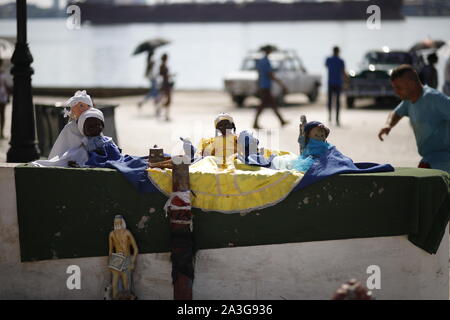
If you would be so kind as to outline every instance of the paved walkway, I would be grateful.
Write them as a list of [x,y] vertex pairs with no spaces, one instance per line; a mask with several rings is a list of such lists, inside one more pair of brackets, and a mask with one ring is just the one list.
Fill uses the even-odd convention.
[[[235,119],[238,132],[245,129],[251,129],[255,110],[252,106],[257,103],[257,99],[248,99],[246,108],[238,109],[233,106],[228,96],[218,91],[175,92],[171,112],[171,121],[167,122],[162,119],[154,118],[154,110],[151,101],[138,110],[137,103],[141,97],[123,97],[97,101],[118,103],[120,107],[116,109],[116,125],[120,147],[128,154],[137,155],[147,155],[149,148],[156,144],[163,147],[168,152],[181,152],[181,143],[178,136],[189,137],[197,144],[201,137],[214,135],[213,119],[219,112],[229,112]],[[416,166],[420,158],[417,153],[413,134],[407,119],[402,120],[383,143],[377,139],[378,130],[385,123],[389,109],[378,109],[368,106],[351,110],[343,109],[341,113],[341,127],[330,126],[331,132],[328,141],[336,145],[338,149],[356,162],[363,161],[382,163],[390,163],[395,166]],[[258,132],[262,146],[277,148],[298,153],[297,139],[300,114],[305,114],[308,120],[318,120],[326,123],[327,115],[323,96],[314,104],[308,104],[306,99],[300,95],[292,95],[287,98],[288,106],[281,109],[282,114],[292,122],[283,129],[271,110],[266,110],[262,115],[260,125],[271,130],[262,130]],[[7,140],[0,140],[0,162],[4,162],[9,145]],[[34,102],[51,101],[64,101],[64,98],[36,97]],[[7,105],[7,123],[6,132],[9,137],[11,105]]]

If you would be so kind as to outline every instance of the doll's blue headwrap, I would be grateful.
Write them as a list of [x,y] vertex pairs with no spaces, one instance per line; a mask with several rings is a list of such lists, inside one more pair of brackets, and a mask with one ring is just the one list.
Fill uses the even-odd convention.
[[310,131],[314,128],[322,124],[321,122],[317,121],[312,121],[308,122],[305,126],[305,136],[307,137]]
[[[305,141],[307,145],[309,139],[308,136],[310,132],[312,129],[321,125],[324,125],[321,122],[317,121],[309,121],[305,126]],[[330,131],[331,130],[327,129],[327,138],[328,136]]]

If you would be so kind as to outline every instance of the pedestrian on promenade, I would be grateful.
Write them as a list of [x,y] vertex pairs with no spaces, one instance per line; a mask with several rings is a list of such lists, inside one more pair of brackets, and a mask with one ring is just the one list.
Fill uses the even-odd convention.
[[378,137],[383,142],[383,135],[388,135],[393,127],[396,125],[403,116],[408,116],[415,135],[418,152],[422,158],[419,164],[418,168],[430,168],[443,170],[450,173],[450,98],[437,90],[421,83],[417,73],[413,67],[409,65],[402,65],[393,70],[391,77],[392,85],[396,93],[403,101],[390,113],[386,125],[379,132]]
[[328,120],[331,124],[332,116],[332,111],[333,99],[335,100],[336,112],[336,125],[340,126],[339,116],[340,106],[340,96],[343,86],[344,79],[347,79],[347,76],[345,72],[345,64],[344,60],[339,57],[340,49],[336,45],[333,49],[333,55],[327,58],[325,64],[328,70]]
[[0,59],[0,139],[4,139],[5,137],[4,131],[5,123],[5,112],[6,106],[9,101],[10,91],[10,89],[7,83],[7,76],[6,72],[2,69],[3,61],[4,60]]
[[161,76],[162,80],[159,101],[165,109],[165,120],[168,121],[170,120],[169,115],[169,110],[171,103],[171,98],[173,83],[171,80],[171,74],[169,73],[169,69],[167,65],[168,56],[165,52],[161,58],[161,63],[159,71],[159,75]]
[[436,53],[432,53],[427,56],[428,64],[424,66],[420,72],[419,76],[422,83],[432,88],[437,89],[438,85],[438,73],[436,68],[435,65],[438,61],[438,57]]
[[159,116],[158,102],[158,88],[157,75],[155,72],[155,63],[152,58],[152,55],[149,54],[147,58],[147,64],[145,73],[145,77],[149,79],[150,84],[150,88],[148,93],[144,96],[143,100],[142,100],[138,103],[138,107],[141,108],[142,106],[147,100],[152,99],[154,100],[155,110],[156,108],[155,112],[156,116]]
[[450,96],[450,57],[448,57],[445,68],[444,76],[444,80],[445,82],[443,88],[443,92],[448,96]]
[[282,126],[286,125],[289,121],[284,120],[280,113],[279,114],[278,107],[276,101],[271,92],[272,85],[272,81],[278,82],[283,91],[283,95],[287,94],[287,88],[280,79],[275,76],[268,56],[273,52],[275,48],[270,45],[265,45],[260,50],[264,53],[264,57],[256,62],[256,66],[258,73],[258,91],[261,102],[258,108],[255,116],[253,128],[260,129],[258,122],[260,116],[263,111],[266,107],[270,107],[274,111],[280,122]]

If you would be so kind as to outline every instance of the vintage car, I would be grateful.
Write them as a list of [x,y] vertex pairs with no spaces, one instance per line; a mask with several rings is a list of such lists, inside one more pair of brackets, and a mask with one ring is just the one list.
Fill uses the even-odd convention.
[[355,103],[355,99],[360,98],[375,98],[377,104],[387,101],[394,101],[397,99],[390,81],[390,75],[395,67],[402,64],[413,64],[411,54],[405,51],[392,51],[385,48],[381,51],[369,51],[364,55],[363,60],[360,64],[360,71],[356,72],[352,70],[349,71],[349,77],[347,86],[345,90],[347,105],[348,108],[353,108]]
[[[268,55],[275,74],[286,86],[289,93],[303,93],[307,95],[310,102],[314,102],[318,96],[322,78],[318,75],[313,75],[309,74],[295,51],[291,50],[277,50]],[[258,96],[258,89],[257,84],[258,74],[256,70],[256,62],[263,57],[263,53],[255,51],[250,51],[244,59],[241,70],[230,73],[224,79],[225,90],[229,93],[232,99],[238,107],[243,107],[245,99],[250,96]],[[283,92],[278,84],[274,82],[272,89],[272,93],[277,100],[279,104],[283,104],[284,100]]]

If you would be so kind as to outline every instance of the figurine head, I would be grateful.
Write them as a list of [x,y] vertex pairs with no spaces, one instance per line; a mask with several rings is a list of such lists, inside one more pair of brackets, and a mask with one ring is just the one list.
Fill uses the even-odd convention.
[[91,137],[100,135],[104,128],[104,118],[103,113],[99,110],[95,108],[90,108],[82,113],[79,118],[77,123],[79,130],[84,136]]
[[114,218],[114,230],[126,229],[126,224],[124,219],[123,216],[119,215],[116,215]]
[[306,144],[307,144],[310,138],[311,138],[322,141],[326,141],[327,138],[330,132],[330,129],[325,126],[325,125],[318,121],[310,121],[312,122],[308,122],[305,126],[305,130]]
[[163,148],[160,148],[156,145],[154,145],[154,147],[149,149],[149,162],[155,163],[156,162],[160,162],[164,160],[164,153]]
[[77,91],[74,95],[74,96],[69,99],[65,102],[65,106],[70,108],[69,116],[73,119],[78,119],[82,113],[92,107],[93,107],[93,103],[90,96],[87,94],[85,90],[81,91]]
[[87,118],[84,124],[83,131],[84,129],[84,135],[88,137],[92,137],[99,136],[102,132],[104,128],[104,125],[103,121],[97,118],[93,117],[88,117],[90,118]]
[[70,115],[72,119],[78,119],[83,112],[87,110],[91,107],[87,104],[82,102],[78,102],[78,103],[71,107],[70,111]]
[[217,132],[219,132],[224,136],[231,132],[232,130],[236,133],[236,127],[234,124],[233,116],[232,118],[228,113],[222,113],[218,115],[214,121],[214,125],[216,128],[216,135],[217,137]]
[[235,133],[236,129],[233,118],[229,114],[225,113],[220,113],[216,118],[214,122],[216,130],[216,136],[218,131],[219,132],[224,136],[231,132],[233,130]]

